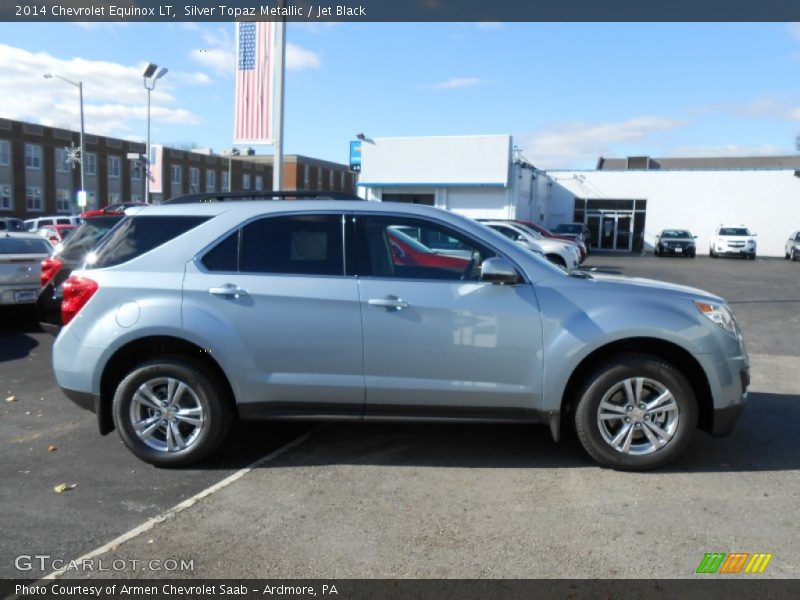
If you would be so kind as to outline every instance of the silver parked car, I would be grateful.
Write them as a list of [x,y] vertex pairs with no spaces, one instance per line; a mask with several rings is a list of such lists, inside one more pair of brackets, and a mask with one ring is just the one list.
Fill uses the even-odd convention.
[[53,250],[53,245],[46,239],[36,234],[12,232],[7,231],[0,234],[0,305],[17,304],[32,304],[36,302],[40,286],[41,270],[41,262],[49,256]]
[[794,261],[800,260],[800,231],[795,231],[789,237],[785,245],[785,258]]
[[[653,281],[565,271],[474,220],[424,206],[363,201],[297,201],[222,202],[152,206],[122,220],[63,285],[62,328],[53,348],[54,374],[68,397],[96,413],[102,434],[116,428],[127,447],[143,460],[161,466],[188,465],[211,453],[226,435],[231,419],[433,420],[542,423],[557,441],[565,421],[573,421],[585,450],[601,465],[637,471],[661,466],[683,453],[697,427],[719,436],[729,432],[744,405],[749,377],[748,359],[740,330],[726,301],[707,292]],[[392,250],[392,231],[419,231],[427,247],[453,248],[455,259]]]
[[580,265],[580,252],[576,243],[541,236],[541,234],[521,223],[506,221],[484,220],[484,224],[526,248],[542,254],[551,262],[568,270],[577,269]]

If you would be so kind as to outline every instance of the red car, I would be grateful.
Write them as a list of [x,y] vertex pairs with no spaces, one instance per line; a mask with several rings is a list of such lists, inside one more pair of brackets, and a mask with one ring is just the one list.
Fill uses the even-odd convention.
[[126,202],[124,203],[117,203],[109,205],[103,208],[85,211],[81,214],[81,218],[93,217],[102,215],[123,213],[125,209],[142,206],[142,207],[149,205],[143,202]]
[[77,225],[48,225],[39,228],[37,232],[44,237],[46,237],[54,246],[61,242],[67,237],[76,229]]
[[463,273],[471,262],[466,259],[442,254],[438,254],[417,240],[399,230],[390,228],[388,232],[392,249],[393,262],[398,265],[411,265],[444,269]]
[[580,252],[580,262],[582,263],[588,255],[588,248],[583,239],[576,238],[574,235],[560,235],[552,232],[540,225],[527,221],[517,220],[516,222],[527,226],[545,237],[568,241],[575,243],[578,245]]

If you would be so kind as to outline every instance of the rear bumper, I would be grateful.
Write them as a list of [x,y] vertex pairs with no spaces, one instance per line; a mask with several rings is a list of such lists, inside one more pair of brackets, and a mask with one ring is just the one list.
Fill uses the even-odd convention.
[[[29,305],[35,303],[37,298],[39,288],[38,285],[24,284],[15,285],[13,284],[4,284],[0,289],[0,305]],[[34,292],[29,300],[22,301],[17,301],[15,298],[15,294],[19,292]]]

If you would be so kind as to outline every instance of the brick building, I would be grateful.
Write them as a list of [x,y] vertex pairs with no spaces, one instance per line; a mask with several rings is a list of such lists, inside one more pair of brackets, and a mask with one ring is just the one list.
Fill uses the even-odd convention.
[[[80,167],[73,168],[66,163],[68,146],[79,146],[79,132],[0,118],[0,215],[24,218],[77,211],[75,202],[80,186]],[[273,159],[271,155],[246,155],[229,157],[202,150],[181,150],[153,144],[152,159],[151,201],[156,202],[186,193],[213,191],[266,191],[272,189]],[[143,165],[126,157],[130,153],[145,153],[145,144],[114,138],[87,134],[84,141],[86,150],[85,183],[87,194],[87,208],[95,208],[122,201],[143,201],[145,196],[145,179]],[[331,190],[355,193],[356,177],[345,165],[298,155],[286,155],[284,159],[284,187],[288,190]]]

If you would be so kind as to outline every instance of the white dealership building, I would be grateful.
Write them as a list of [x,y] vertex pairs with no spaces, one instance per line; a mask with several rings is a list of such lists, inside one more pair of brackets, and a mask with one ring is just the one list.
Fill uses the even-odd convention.
[[423,203],[477,218],[492,218],[530,220],[552,227],[562,222],[584,222],[591,228],[595,248],[612,251],[652,250],[656,234],[666,228],[688,229],[698,236],[698,252],[707,253],[708,239],[718,225],[745,225],[758,235],[758,253],[762,256],[783,256],[784,243],[791,232],[800,230],[800,156],[677,158],[630,157],[626,158],[600,158],[594,170],[541,170],[517,158],[510,135],[461,136],[364,139],[361,152],[360,194],[369,200]]

